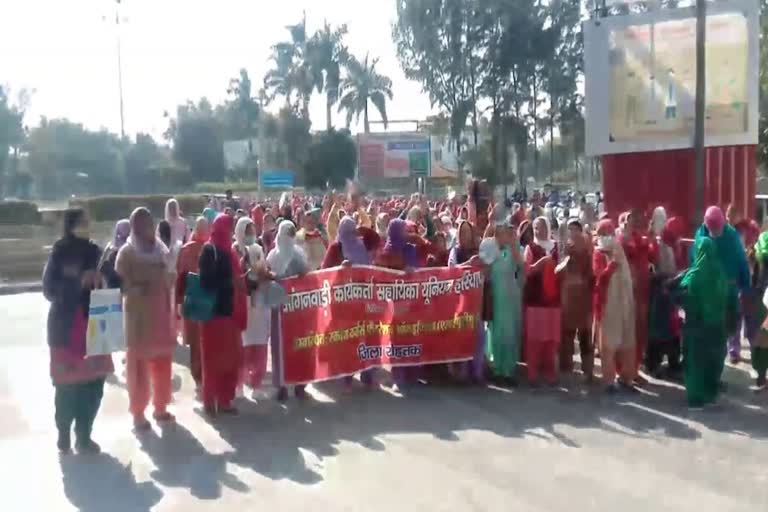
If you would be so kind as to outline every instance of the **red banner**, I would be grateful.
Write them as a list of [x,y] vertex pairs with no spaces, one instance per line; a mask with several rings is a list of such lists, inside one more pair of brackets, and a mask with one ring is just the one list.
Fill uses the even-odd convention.
[[404,366],[461,361],[471,359],[474,354],[481,307],[484,278],[482,270],[468,267],[421,269],[408,274],[383,268],[358,266],[315,271],[304,276],[281,281],[289,297],[281,309],[281,358],[283,381],[287,384],[299,384],[336,378],[383,365]]

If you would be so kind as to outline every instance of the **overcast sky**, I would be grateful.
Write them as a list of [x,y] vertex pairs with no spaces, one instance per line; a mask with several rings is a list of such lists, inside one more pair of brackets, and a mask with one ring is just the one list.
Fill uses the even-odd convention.
[[[428,99],[419,84],[406,80],[399,66],[391,36],[391,26],[396,12],[393,0],[123,0],[121,29],[126,133],[147,132],[160,137],[166,126],[163,111],[175,112],[175,106],[186,100],[207,96],[213,103],[224,99],[229,78],[236,76],[241,67],[248,69],[256,91],[269,67],[270,45],[290,37],[285,26],[299,21],[305,9],[309,32],[321,27],[325,18],[333,25],[348,23],[347,45],[361,59],[367,52],[380,58],[379,71],[393,79],[394,100],[387,106],[389,119],[422,118],[431,112]],[[106,127],[119,132],[119,113],[114,0],[3,0],[0,20],[0,83],[15,89],[26,87],[35,90],[26,124],[35,125],[41,116],[70,118],[92,128]],[[325,128],[324,98],[314,95],[310,108],[313,129]],[[337,115],[337,126],[343,125],[343,115]]]

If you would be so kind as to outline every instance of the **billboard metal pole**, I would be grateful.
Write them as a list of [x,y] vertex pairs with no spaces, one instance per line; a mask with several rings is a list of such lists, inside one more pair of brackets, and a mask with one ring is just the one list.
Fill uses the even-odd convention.
[[695,213],[693,219],[694,226],[702,221],[704,212],[704,187],[705,155],[704,138],[705,134],[706,76],[705,64],[706,50],[705,44],[706,40],[706,0],[697,0],[696,5],[696,78],[695,101],[695,121],[694,138],[695,160]]

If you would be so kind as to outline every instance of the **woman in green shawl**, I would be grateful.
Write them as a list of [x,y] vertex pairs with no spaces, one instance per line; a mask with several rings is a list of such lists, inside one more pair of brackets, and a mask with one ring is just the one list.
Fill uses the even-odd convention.
[[696,242],[696,260],[681,281],[685,314],[685,323],[683,329],[684,351],[684,379],[689,407],[703,407],[717,400],[726,353],[726,308],[732,296],[729,292],[727,279],[717,255],[715,244],[711,238],[703,237]]
[[504,223],[495,225],[495,237],[483,240],[480,250],[480,258],[489,266],[493,316],[489,324],[486,349],[486,355],[491,365],[494,376],[511,385],[515,384],[516,367],[519,361],[521,332],[522,328],[522,289],[524,281],[524,265],[515,229]]

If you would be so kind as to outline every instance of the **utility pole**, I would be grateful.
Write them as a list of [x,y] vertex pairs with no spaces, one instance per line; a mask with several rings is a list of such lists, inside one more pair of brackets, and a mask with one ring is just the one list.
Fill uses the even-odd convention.
[[706,39],[706,0],[696,0],[696,75],[695,108],[694,146],[695,154],[695,214],[693,220],[694,226],[702,221],[704,212],[704,188],[705,154],[704,140],[705,136],[706,78],[705,65],[706,49],[705,45]]
[[118,74],[119,100],[121,135],[121,139],[125,139],[124,110],[123,88],[122,69],[121,43],[120,24],[121,23],[120,16],[120,7],[122,0],[116,0],[115,19],[117,39],[117,52]]

